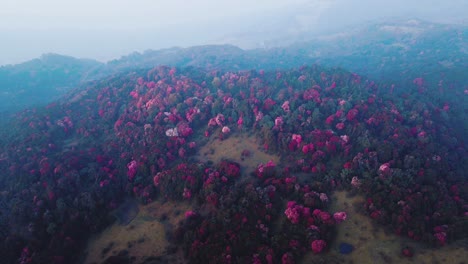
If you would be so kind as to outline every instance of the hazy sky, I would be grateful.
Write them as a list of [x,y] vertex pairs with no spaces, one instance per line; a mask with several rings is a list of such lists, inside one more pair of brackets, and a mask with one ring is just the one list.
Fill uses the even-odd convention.
[[52,52],[79,57],[94,58],[103,61],[119,57],[132,52],[176,46],[186,46],[216,43],[233,43],[237,45],[257,43],[263,40],[293,33],[298,34],[305,32],[319,32],[383,18],[415,17],[440,22],[467,22],[468,6],[467,0],[313,0],[184,0],[78,0],[0,0],[0,64],[17,63],[37,57],[44,53]]

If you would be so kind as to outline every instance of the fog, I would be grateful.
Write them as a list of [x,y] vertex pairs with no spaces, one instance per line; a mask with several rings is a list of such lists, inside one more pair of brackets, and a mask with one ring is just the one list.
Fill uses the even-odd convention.
[[140,51],[178,46],[183,47],[208,44],[234,44],[246,49],[284,44],[308,36],[349,29],[364,23],[394,19],[417,18],[433,22],[448,23],[468,23],[468,1],[464,0],[441,1],[427,0],[283,0],[259,0],[255,1],[241,0],[232,1],[216,0],[173,0],[169,1],[149,0],[102,0],[98,1],[88,0],[73,1],[53,0],[1,0],[0,5],[0,65],[19,63],[39,56],[44,53],[56,53],[78,57],[107,61],[135,51]]

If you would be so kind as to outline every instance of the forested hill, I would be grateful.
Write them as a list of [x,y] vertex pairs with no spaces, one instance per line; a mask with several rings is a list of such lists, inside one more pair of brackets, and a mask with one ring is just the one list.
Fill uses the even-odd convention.
[[[342,70],[316,66],[274,71],[219,71],[159,66],[151,69],[133,71],[98,80],[47,106],[23,111],[6,127],[2,127],[0,138],[0,252],[8,264],[18,260],[22,263],[73,263],[84,251],[83,245],[90,236],[112,223],[110,213],[129,196],[145,204],[159,199],[191,204],[185,222],[166,235],[176,238],[171,245],[182,250],[190,263],[220,263],[224,258],[226,248],[232,248],[233,257],[241,263],[250,263],[266,248],[271,249],[271,258],[300,261],[307,250],[319,253],[331,245],[333,229],[347,214],[328,212],[328,196],[337,188],[359,193],[368,199],[361,210],[377,223],[400,235],[435,246],[440,246],[467,237],[467,152],[463,136],[455,127],[461,123],[454,104],[435,101],[425,89],[432,85],[421,79],[414,79],[404,95],[395,95],[391,84],[377,83],[362,76]],[[217,164],[199,162],[194,157],[207,142],[227,139],[236,134],[255,135],[264,151],[281,157],[279,163],[259,163],[254,171],[241,173],[240,165],[234,161],[224,161]],[[297,175],[305,175],[302,182]]]

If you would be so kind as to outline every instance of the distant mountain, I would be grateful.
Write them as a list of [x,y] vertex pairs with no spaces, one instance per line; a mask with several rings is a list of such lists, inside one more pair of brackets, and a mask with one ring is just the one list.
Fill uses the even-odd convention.
[[99,76],[104,64],[90,59],[77,59],[72,57],[55,54],[45,54],[39,58],[17,65],[9,65],[0,67],[0,112],[11,111],[15,111],[33,105],[41,105],[54,99],[77,86],[81,83],[95,78]]
[[388,78],[388,76],[395,76],[413,73],[431,75],[437,72],[444,72],[457,68],[468,68],[468,27],[459,25],[446,25],[429,23],[419,20],[407,20],[401,22],[374,24],[348,32],[344,32],[317,38],[312,41],[294,45],[286,49],[291,51],[300,52],[309,57],[316,58],[316,62],[328,65],[339,66],[368,75],[375,78]]
[[468,66],[468,27],[460,25],[447,25],[430,23],[419,20],[407,20],[397,22],[373,24],[350,30],[313,38],[307,41],[297,42],[287,46],[268,49],[264,48],[245,50],[229,45],[211,45],[186,48],[174,48],[155,51],[149,50],[143,53],[135,53],[110,62],[108,66],[120,69],[138,67],[151,67],[157,65],[166,65],[182,67],[193,66],[209,68],[235,70],[244,69],[273,69],[297,67],[307,64],[319,63],[334,67],[338,66],[376,78],[386,78],[390,75],[411,74],[412,68],[419,74],[427,72],[427,76],[438,71],[447,71]]
[[116,60],[111,61],[106,65],[114,71],[137,68],[144,68],[153,67],[157,65],[165,65],[181,67],[187,67],[191,66],[207,68],[223,68],[246,69],[250,68],[252,63],[250,58],[245,55],[249,54],[244,50],[232,45],[206,45],[202,46],[196,46],[188,48],[182,48],[176,47],[167,49],[155,50],[148,50],[143,53],[136,52]]
[[468,25],[450,25],[436,24],[414,19],[394,22],[376,23],[313,38],[304,31],[304,36],[295,38],[296,43],[281,47],[245,50],[232,45],[210,45],[181,48],[176,47],[158,50],[148,50],[142,53],[135,52],[104,64],[93,60],[86,60],[53,54],[47,54],[38,59],[17,65],[0,67],[0,112],[18,110],[33,105],[44,104],[87,81],[136,69],[149,68],[160,65],[180,67],[199,67],[211,70],[285,69],[314,64],[321,64],[331,67],[340,67],[376,79],[380,79],[395,83],[399,88],[406,85],[399,80],[410,80],[417,77],[429,78],[433,81],[449,79],[459,85],[468,81],[465,71],[468,66]]

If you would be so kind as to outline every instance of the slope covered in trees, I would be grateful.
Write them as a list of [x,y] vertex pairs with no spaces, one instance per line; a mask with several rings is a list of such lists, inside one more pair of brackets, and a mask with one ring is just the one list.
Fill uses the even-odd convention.
[[[323,252],[333,239],[334,226],[347,217],[344,212],[328,212],[328,195],[337,188],[359,193],[367,198],[364,207],[370,218],[401,235],[437,247],[467,236],[467,149],[458,111],[467,103],[466,87],[451,86],[451,79],[433,83],[422,78],[407,80],[402,93],[396,93],[392,83],[372,81],[363,76],[342,70],[311,66],[288,70],[266,71],[222,71],[167,67],[139,70],[95,81],[44,107],[22,111],[3,129],[1,138],[0,171],[2,232],[0,252],[10,262],[20,259],[20,263],[69,263],[82,253],[84,243],[89,236],[110,223],[109,213],[127,196],[135,197],[143,203],[149,203],[157,199],[189,202],[192,207],[179,227],[172,234],[174,246],[182,248],[188,261],[207,263],[273,261],[288,263],[300,260],[306,251]],[[215,164],[198,162],[192,157],[209,138],[221,140],[235,133],[245,133],[257,136],[265,150],[282,157],[279,163],[259,164],[255,171],[243,175],[238,163],[228,160]],[[442,102],[435,99],[441,93],[452,101]]]

